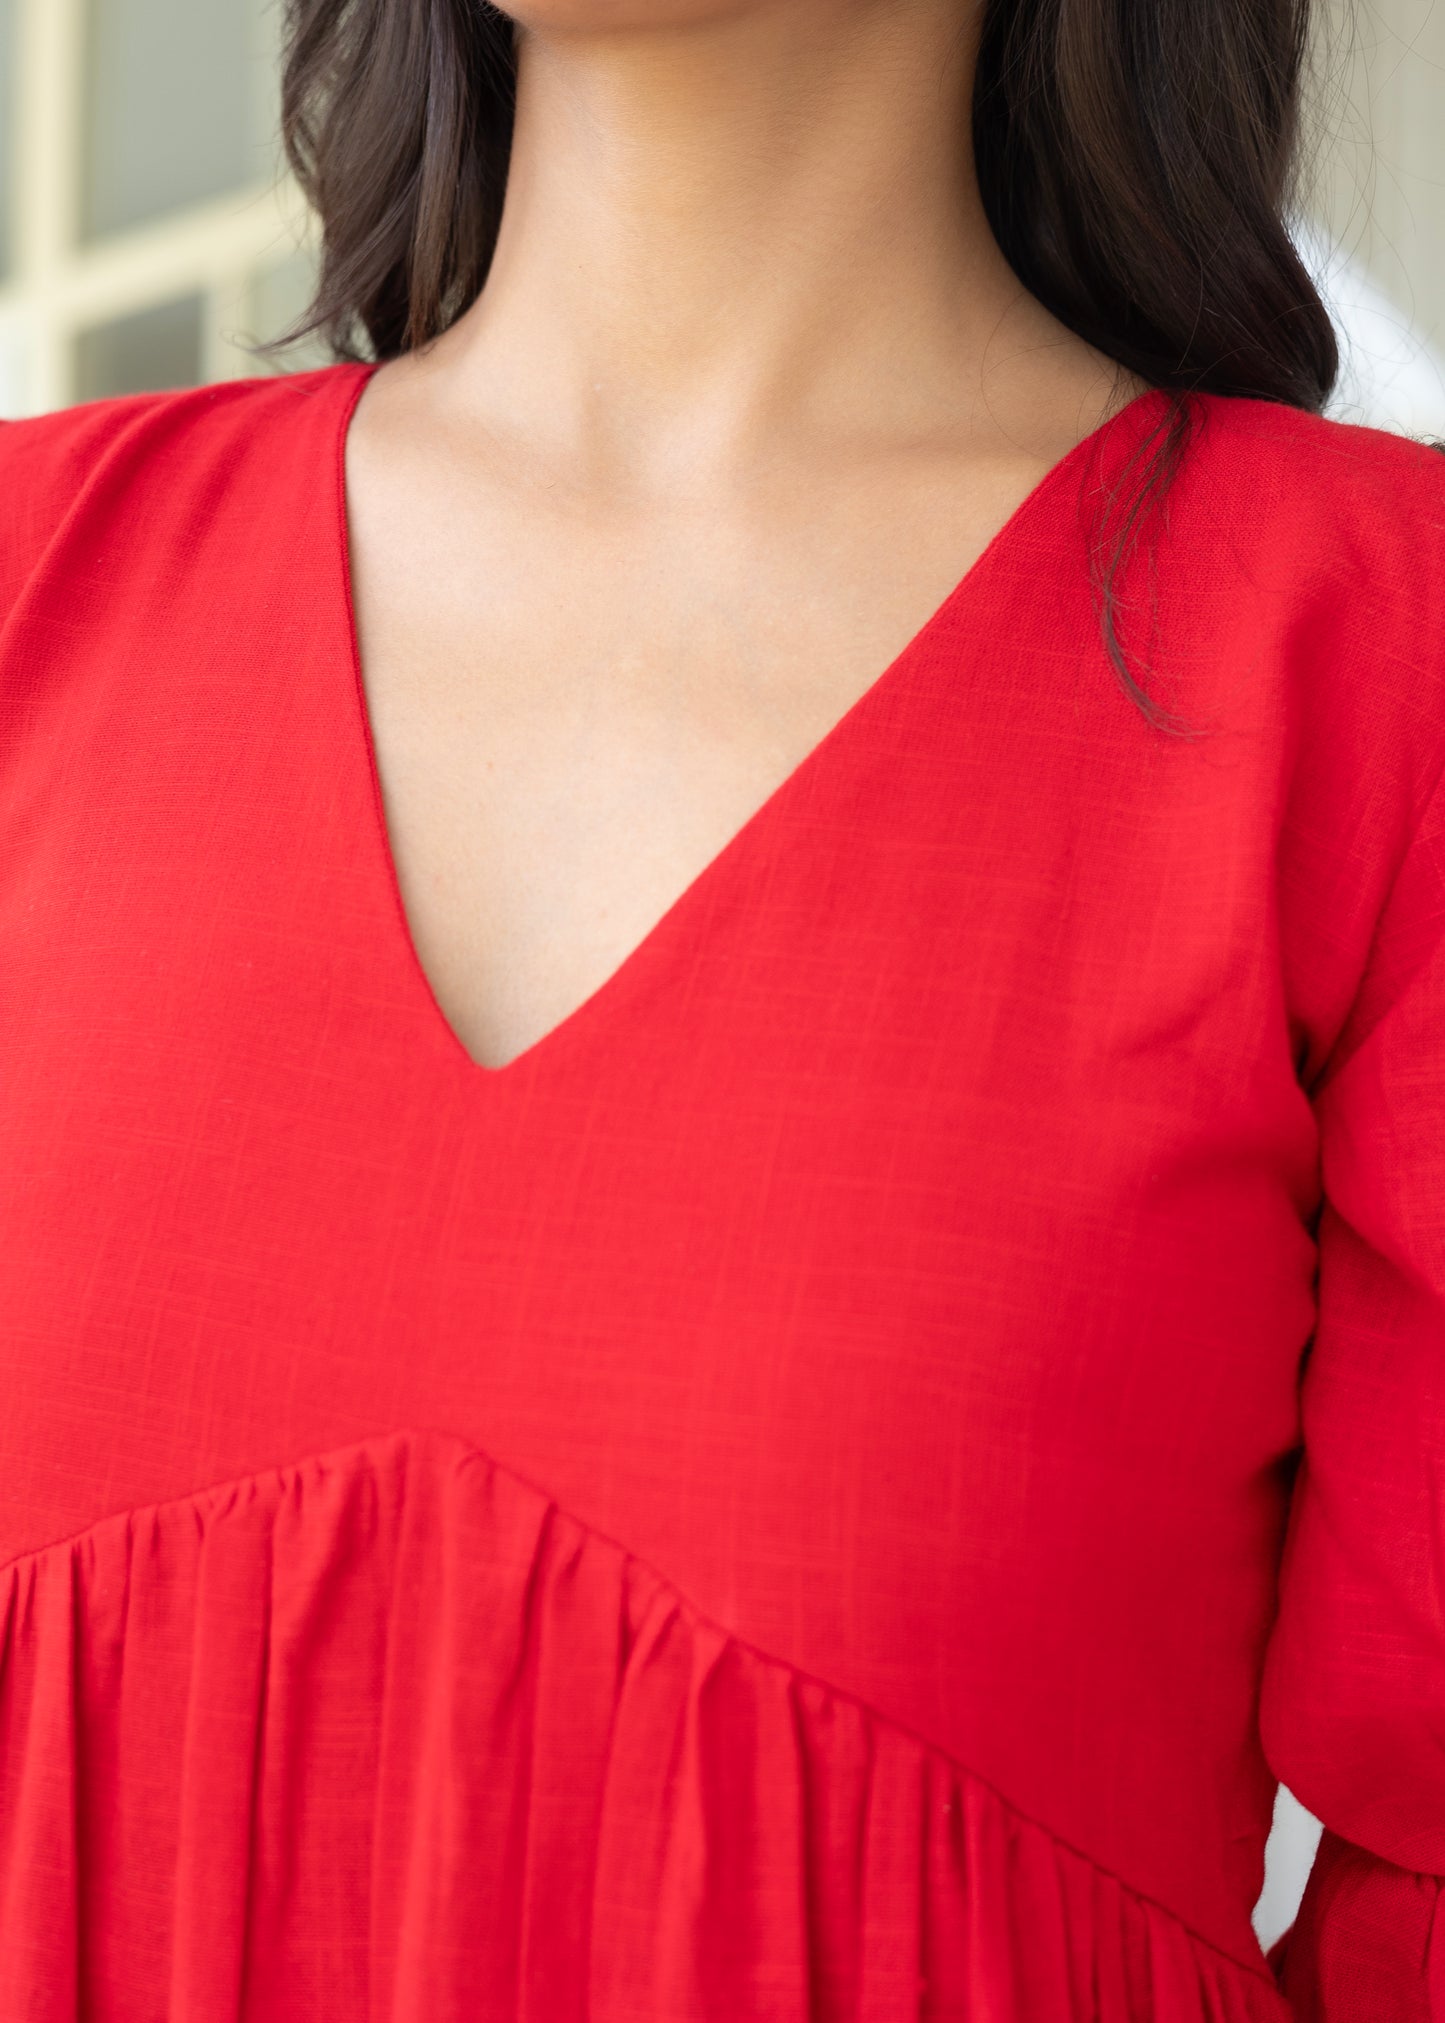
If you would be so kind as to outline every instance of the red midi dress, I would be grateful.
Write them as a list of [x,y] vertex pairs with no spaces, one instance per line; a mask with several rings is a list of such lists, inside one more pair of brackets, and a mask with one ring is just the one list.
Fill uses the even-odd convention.
[[[1122,626],[1151,694],[1205,736],[1165,737],[1120,689],[1099,628],[1090,546],[1122,471],[1165,413],[1147,393],[1057,465],[907,645],[585,1003],[501,1070],[468,1057],[418,966],[390,854],[352,627],[341,451],[366,367],[95,404],[0,431],[0,2023],[1363,2023],[1445,2015],[1445,457],[1426,446],[1252,401],[1206,396],[1166,513],[1120,581]],[[1325,1822],[1322,1851],[1294,1934],[1265,1961],[1250,1924],[1277,1778]]]

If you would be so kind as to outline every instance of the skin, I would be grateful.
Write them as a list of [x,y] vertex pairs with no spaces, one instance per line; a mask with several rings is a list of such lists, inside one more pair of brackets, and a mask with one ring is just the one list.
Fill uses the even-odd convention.
[[1018,284],[987,228],[973,172],[968,120],[978,21],[967,0],[532,0],[518,20],[518,118],[497,255],[481,297],[433,347],[384,365],[362,395],[347,445],[347,488],[358,639],[392,853],[416,950],[444,1015],[476,1063],[506,1065],[575,1011],[624,961],[694,878],[915,635],[1047,470],[1141,387],[1057,323]]

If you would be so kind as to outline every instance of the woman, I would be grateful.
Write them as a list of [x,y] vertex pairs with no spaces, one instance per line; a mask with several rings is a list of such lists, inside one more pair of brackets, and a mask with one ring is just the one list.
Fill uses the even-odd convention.
[[[343,354],[328,370],[97,405],[0,430],[3,747],[3,1536],[9,1593],[0,1724],[0,2020],[768,2023],[1268,2023],[1445,2017],[1445,1945],[1432,1924],[1445,1862],[1445,1044],[1445,464],[1427,447],[1319,419],[1336,367],[1331,328],[1284,232],[1306,24],[1297,0],[825,0],[529,0],[514,24],[476,0],[291,0],[285,123],[327,237],[316,319]],[[1267,1963],[1250,1928],[1277,1778],[1327,1825],[1301,1919]]]

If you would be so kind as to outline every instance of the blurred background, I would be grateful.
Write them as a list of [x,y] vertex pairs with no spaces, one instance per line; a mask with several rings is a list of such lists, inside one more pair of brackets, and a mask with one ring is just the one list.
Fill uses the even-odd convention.
[[[281,171],[277,129],[278,10],[273,0],[0,0],[0,415],[23,415],[118,392],[194,384],[264,370],[243,348],[247,340],[275,336],[307,300],[312,255],[304,210]],[[288,362],[299,366],[323,362],[314,348]]]
[[[306,304],[315,240],[297,194],[282,172],[277,136],[277,0],[0,0],[0,416],[23,416],[102,396],[284,369],[255,359],[246,345],[278,335]],[[1332,412],[1410,434],[1445,438],[1445,0],[1325,0],[1306,137],[1310,164],[1295,231],[1343,330],[1347,366]],[[1282,1791],[1256,1926],[1266,1946],[1290,1923],[1319,1837],[1316,1822]],[[290,370],[326,362],[309,342],[286,355]]]

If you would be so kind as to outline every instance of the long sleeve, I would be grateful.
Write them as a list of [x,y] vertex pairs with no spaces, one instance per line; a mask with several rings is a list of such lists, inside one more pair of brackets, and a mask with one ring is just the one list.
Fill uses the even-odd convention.
[[1265,1662],[1261,1735],[1273,1769],[1326,1828],[1298,1920],[1271,1957],[1301,2023],[1445,2023],[1445,1331],[1445,787],[1438,783],[1393,881],[1350,1017],[1311,1095],[1318,1121],[1324,1202],[1319,1225],[1318,1322],[1302,1380],[1303,1445],[1282,1566],[1280,1609]]

